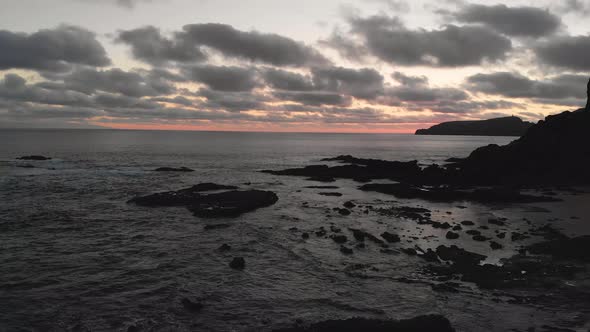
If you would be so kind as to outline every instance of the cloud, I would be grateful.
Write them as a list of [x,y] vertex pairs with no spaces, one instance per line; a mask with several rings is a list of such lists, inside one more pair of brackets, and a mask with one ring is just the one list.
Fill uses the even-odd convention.
[[361,47],[367,48],[372,55],[385,62],[402,65],[417,66],[417,65],[437,67],[456,67],[478,65],[488,62],[497,62],[506,58],[508,52],[512,50],[512,44],[510,40],[494,31],[478,26],[462,26],[448,25],[438,30],[411,30],[406,28],[398,18],[381,15],[366,18],[354,17],[349,18],[351,33],[362,39]]
[[324,92],[288,92],[274,92],[273,95],[278,98],[282,100],[292,101],[295,102],[310,106],[321,106],[325,105],[338,106],[349,106],[351,103],[351,98],[348,96],[344,96],[336,93]]
[[207,57],[196,44],[185,40],[176,38],[172,39],[164,37],[158,28],[150,26],[140,28],[131,30],[119,31],[117,41],[127,44],[131,46],[133,56],[138,59],[154,65],[162,65],[172,61],[175,62],[187,63],[204,61]]
[[194,24],[183,26],[183,32],[178,33],[177,38],[182,40],[187,43],[191,42],[195,44],[209,47],[218,51],[227,57],[237,58],[279,66],[290,66],[299,67],[327,64],[329,61],[313,48],[289,38],[271,33],[262,33],[254,31],[241,31],[234,28],[230,25],[213,23],[207,24]]
[[590,70],[590,62],[588,56],[590,53],[590,35],[585,36],[563,36],[555,37],[540,43],[533,49],[537,57],[542,63],[554,66],[575,70],[581,70],[585,71]]
[[253,94],[249,92],[237,92],[217,91],[209,89],[200,89],[195,95],[206,98],[204,103],[199,104],[199,106],[206,109],[223,110],[231,112],[236,112],[250,110],[261,110],[266,109],[265,102],[272,99],[262,95]]
[[278,69],[274,68],[268,68],[262,71],[262,75],[266,83],[271,87],[275,89],[283,90],[298,91],[309,91],[314,89],[314,87],[310,77],[306,76],[296,73],[288,71]]
[[583,75],[574,75],[566,74],[552,77],[545,80],[533,80],[517,73],[505,72],[497,72],[490,74],[477,74],[467,78],[467,88],[472,91],[495,95],[499,95],[512,98],[536,98],[545,100],[550,99],[585,98],[587,77]]
[[78,27],[62,25],[54,29],[44,29],[31,34],[16,33],[0,29],[0,70],[13,69],[29,69],[49,71],[67,71],[75,64],[94,66],[109,66],[111,62],[102,45],[97,41],[94,33]]
[[470,23],[479,23],[484,24],[502,33],[510,36],[525,37],[542,37],[550,35],[556,32],[561,27],[561,19],[548,11],[539,8],[531,7],[511,7],[501,4],[492,6],[478,5],[467,5],[454,14],[454,18],[461,22]]
[[195,81],[207,85],[210,89],[222,91],[249,91],[260,85],[258,78],[257,71],[251,68],[247,68],[232,66],[223,66],[203,65],[191,67],[185,69],[187,77]]
[[404,74],[400,72],[394,72],[391,76],[392,78],[403,85],[409,86],[412,87],[423,86],[427,86],[428,84],[428,78],[425,76],[409,76]]
[[66,87],[72,90],[90,94],[100,91],[111,93],[119,93],[126,96],[135,97],[166,95],[175,92],[175,87],[166,80],[158,77],[148,75],[152,72],[143,73],[137,72],[130,72],[115,68],[107,70],[83,69],[78,69],[67,75],[54,77],[54,79],[61,79]]
[[312,71],[314,84],[317,89],[342,93],[352,96],[359,99],[373,99],[383,93],[383,77],[380,73],[373,69],[367,68],[357,69],[353,69],[341,67],[326,67],[324,68],[314,68]]

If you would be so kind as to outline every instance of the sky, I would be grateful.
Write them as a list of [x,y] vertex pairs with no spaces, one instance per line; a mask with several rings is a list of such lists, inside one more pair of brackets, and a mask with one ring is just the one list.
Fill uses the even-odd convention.
[[115,128],[122,129],[409,133],[444,121],[475,120],[514,115],[528,121],[537,121],[548,115],[585,106],[590,63],[590,0],[483,1],[443,0],[301,0],[297,1],[263,0],[0,0],[0,128]]

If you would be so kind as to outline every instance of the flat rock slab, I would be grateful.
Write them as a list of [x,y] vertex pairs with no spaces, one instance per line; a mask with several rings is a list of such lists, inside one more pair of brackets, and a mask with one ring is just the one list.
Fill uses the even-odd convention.
[[196,216],[205,218],[228,217],[236,217],[244,213],[275,204],[278,200],[277,194],[269,191],[249,190],[243,191],[233,190],[216,193],[206,194],[202,192],[232,189],[236,189],[238,187],[221,185],[210,183],[202,183],[192,187],[175,191],[164,192],[133,198],[127,202],[139,205],[139,206],[156,207],[185,206]]

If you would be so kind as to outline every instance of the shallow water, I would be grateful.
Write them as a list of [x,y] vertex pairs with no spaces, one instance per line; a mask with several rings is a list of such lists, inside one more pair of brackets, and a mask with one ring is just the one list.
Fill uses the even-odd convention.
[[[444,231],[355,209],[351,216],[342,216],[329,210],[351,200],[360,205],[386,206],[399,205],[424,206],[433,211],[433,220],[454,222],[467,219],[483,224],[491,217],[509,217],[508,231],[524,227],[523,217],[541,223],[556,217],[558,226],[580,233],[589,231],[580,219],[590,215],[583,197],[563,194],[567,202],[514,206],[486,206],[475,204],[436,204],[420,201],[396,200],[393,196],[357,191],[358,183],[344,179],[333,183],[343,197],[328,197],[317,194],[325,190],[303,188],[323,184],[292,177],[279,177],[258,172],[263,169],[278,169],[321,163],[319,159],[344,154],[360,157],[394,160],[419,160],[422,164],[439,163],[450,157],[465,157],[475,148],[491,143],[505,144],[514,138],[392,135],[235,133],[86,130],[1,130],[0,141],[0,330],[62,330],[123,331],[132,325],[147,330],[260,331],[292,324],[296,320],[311,322],[323,319],[357,316],[405,318],[428,313],[444,313],[460,331],[500,331],[538,326],[581,326],[588,321],[587,308],[558,307],[548,308],[512,303],[501,296],[465,284],[467,290],[456,294],[434,292],[421,272],[422,260],[399,253],[386,254],[370,244],[348,257],[340,253],[338,244],[312,234],[318,227],[334,225],[346,232],[347,227],[360,228],[377,235],[386,230],[405,236],[400,246],[429,248],[452,241],[444,239]],[[144,208],[125,203],[136,195],[187,187],[204,181],[277,192],[279,203],[233,219],[199,219],[183,208]],[[491,263],[512,255],[517,247],[508,241],[503,250],[491,253],[486,243],[463,241],[466,249],[487,254]],[[186,311],[180,301],[186,297],[201,301],[205,307],[199,314]],[[177,174],[151,172],[156,167],[191,167],[196,172]],[[227,265],[235,255],[246,258],[245,271],[232,270]],[[19,161],[16,157],[35,153],[55,158],[49,161]],[[203,225],[229,223],[228,229],[205,230]],[[233,250],[223,253],[216,249],[226,242]],[[301,232],[310,232],[310,239],[302,240]],[[411,278],[415,283],[400,282],[400,278]],[[29,164],[35,168],[18,167]]]

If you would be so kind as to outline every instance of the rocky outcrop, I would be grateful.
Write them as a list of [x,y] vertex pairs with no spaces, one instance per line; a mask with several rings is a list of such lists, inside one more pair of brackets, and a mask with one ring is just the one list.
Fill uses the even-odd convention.
[[127,202],[143,206],[152,207],[175,206],[186,206],[195,216],[207,218],[224,217],[236,217],[244,213],[275,204],[278,200],[277,194],[269,191],[251,190],[244,191],[234,190],[217,193],[207,194],[202,194],[202,192],[214,190],[233,189],[237,187],[220,185],[209,183],[204,183],[189,188],[137,197],[130,200]]
[[463,182],[479,184],[586,184],[590,183],[590,173],[587,168],[590,161],[590,109],[581,109],[573,112],[565,112],[550,116],[529,129],[525,135],[505,146],[491,145],[477,149],[466,159],[453,165]]
[[460,121],[446,122],[433,126],[428,129],[420,129],[416,131],[416,135],[459,135],[482,136],[521,136],[534,124],[530,122],[526,122],[519,118],[513,116],[477,121]]
[[273,330],[276,332],[352,332],[361,331],[384,332],[411,332],[426,331],[449,332],[455,331],[448,319],[440,315],[427,315],[403,320],[383,320],[364,318],[351,318],[343,320],[328,320],[307,325],[304,325],[281,329]]

